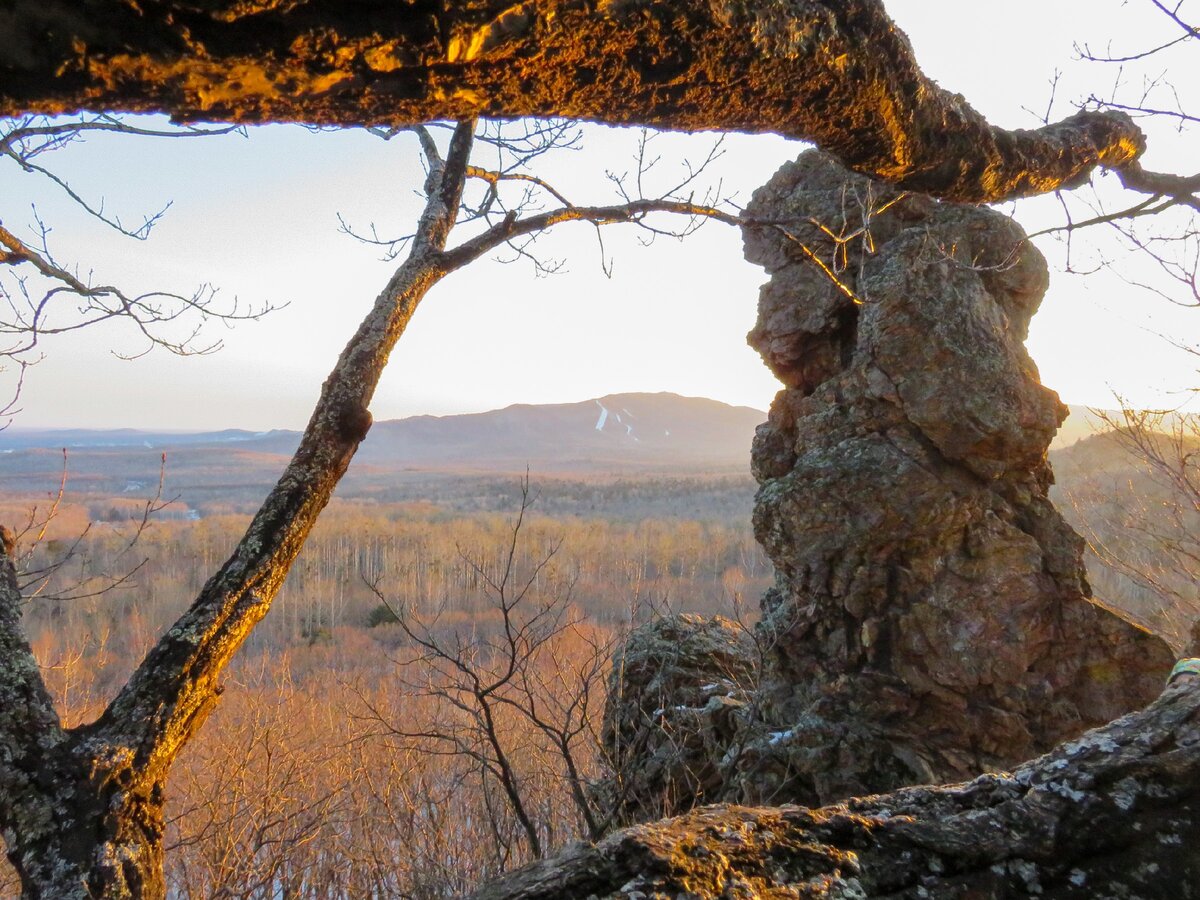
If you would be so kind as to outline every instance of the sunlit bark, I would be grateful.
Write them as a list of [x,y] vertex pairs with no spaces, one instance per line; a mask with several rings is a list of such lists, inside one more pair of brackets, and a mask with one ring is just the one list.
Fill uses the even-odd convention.
[[700,4],[683,0],[544,0],[519,3],[485,0],[478,3],[294,0],[92,0],[16,0],[0,13],[0,115],[86,109],[165,111],[182,118],[351,124],[404,123],[475,116],[557,116],[677,129],[767,131],[815,141],[861,172],[951,199],[979,202],[1045,192],[1084,181],[1095,166],[1122,167],[1141,153],[1142,133],[1120,113],[1082,113],[1032,132],[992,128],[963,98],[943,89],[922,74],[906,37],[891,22],[880,0],[716,0]]
[[1200,795],[1200,684],[1177,683],[1152,705],[1070,742],[1008,774],[985,775],[967,784],[912,788],[820,809],[787,806],[775,808],[706,807],[675,819],[626,829],[593,846],[576,845],[554,859],[537,863],[479,891],[474,900],[538,900],[590,896],[602,900],[639,896],[686,896],[700,900],[736,897],[874,898],[1135,897],[1191,896],[1200,877],[1200,855],[1194,850]]

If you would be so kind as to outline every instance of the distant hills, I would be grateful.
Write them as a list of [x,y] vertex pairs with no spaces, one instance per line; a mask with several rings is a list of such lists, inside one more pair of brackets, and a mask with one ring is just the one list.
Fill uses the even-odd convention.
[[294,445],[298,438],[298,432],[284,431],[254,432],[232,429],[215,432],[162,432],[131,429],[25,429],[13,427],[0,432],[0,452],[7,453],[17,450],[42,449],[85,449],[89,450],[130,448],[163,449],[174,447],[257,441],[279,437],[292,440]]
[[365,463],[444,468],[448,466],[491,469],[531,466],[566,471],[623,468],[735,468],[748,471],[750,443],[756,426],[766,419],[765,411],[668,393],[626,393],[570,404],[538,405],[519,404],[480,414],[437,417],[423,416],[377,423],[358,454]]
[[[622,393],[575,403],[544,405],[517,404],[498,410],[471,415],[423,416],[377,422],[360,449],[341,493],[346,494],[394,493],[399,485],[450,475],[507,475],[531,470],[536,475],[575,478],[646,476],[748,475],[751,440],[756,426],[767,418],[762,410],[668,393]],[[65,446],[72,492],[140,496],[157,483],[162,452],[167,452],[167,490],[192,503],[257,500],[276,479],[299,442],[299,432],[282,430],[258,432],[240,430],[192,433],[131,430],[31,430],[12,428],[0,432],[0,490],[12,493],[44,492],[58,483]],[[1075,407],[1053,447],[1061,449],[1095,433],[1100,421],[1085,408]]]
[[[489,470],[548,464],[557,468],[665,465],[746,467],[754,428],[766,418],[765,411],[669,393],[623,393],[575,403],[546,405],[517,404],[485,413],[441,416],[426,415],[376,422],[359,451],[357,460],[375,465],[440,469],[465,465]],[[210,448],[235,451],[290,454],[298,444],[299,431],[278,430],[258,433],[243,430],[191,433],[120,430],[25,430],[14,428],[0,433],[0,453],[39,449],[60,449],[91,452],[140,448],[155,450]]]
[[[1052,450],[1072,445],[1081,440],[1092,436],[1108,429],[1102,417],[1086,406],[1069,405],[1070,412],[1051,445]],[[1110,414],[1120,421],[1120,412],[1105,410],[1100,410],[1097,412]]]
[[[527,467],[539,476],[748,474],[750,445],[755,427],[767,418],[764,411],[667,393],[625,393],[569,404],[537,405],[520,404],[482,414],[416,417],[376,422],[360,449],[347,477],[346,489],[356,493],[386,488],[407,476],[456,473],[497,474],[524,472]],[[166,451],[168,489],[194,502],[257,497],[274,481],[299,442],[298,431],[177,433],[133,430],[27,430],[12,428],[0,433],[0,490],[15,492],[42,491],[55,484],[62,465],[62,447],[67,449],[71,489],[90,493],[143,494],[157,482],[161,454]]]

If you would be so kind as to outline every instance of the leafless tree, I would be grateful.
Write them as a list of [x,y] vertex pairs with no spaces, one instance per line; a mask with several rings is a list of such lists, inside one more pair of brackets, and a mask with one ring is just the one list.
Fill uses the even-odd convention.
[[[388,599],[377,582],[371,588],[390,609],[415,652],[399,661],[408,694],[434,699],[437,709],[431,722],[402,722],[372,704],[368,714],[403,750],[465,760],[485,797],[494,789],[501,797],[507,814],[491,809],[496,872],[528,859],[542,857],[548,849],[579,832],[596,841],[610,826],[592,793],[605,679],[615,637],[588,624],[572,602],[572,583],[554,571],[561,540],[531,553],[524,530],[535,498],[526,475],[507,544],[493,560],[461,552],[461,562],[472,573],[497,621],[479,620],[470,627],[447,628],[439,621],[452,599],[447,597],[431,615],[423,616]],[[580,826],[567,834],[556,833],[555,795],[564,796]],[[509,816],[517,822],[523,853],[512,848],[506,820]]]
[[[478,123],[473,118],[450,126],[444,149],[434,137],[439,126],[413,126],[426,162],[425,205],[413,232],[388,246],[405,257],[331,372],[295,456],[230,558],[206,584],[188,612],[160,639],[97,722],[64,730],[19,626],[23,600],[14,562],[20,555],[15,535],[8,531],[0,608],[0,658],[9,662],[0,681],[4,701],[0,730],[21,746],[12,762],[0,766],[0,819],[6,826],[8,854],[30,896],[161,896],[165,889],[162,872],[162,789],[173,761],[212,709],[221,691],[219,679],[231,657],[269,607],[295,557],[370,426],[369,402],[389,355],[419,303],[443,277],[504,245],[527,254],[523,240],[564,222],[645,224],[657,212],[736,221],[732,214],[672,193],[596,206],[573,206],[547,185],[521,177],[510,168],[488,168],[471,163]],[[505,209],[500,189],[511,181],[546,192],[557,202],[548,209],[536,209],[530,193]],[[519,163],[523,146],[536,157],[540,139],[535,130],[503,149]],[[451,246],[451,231],[463,220],[479,223],[480,230]],[[55,748],[56,776],[37,766],[48,745]],[[487,188],[478,202],[465,193],[469,181],[481,181]],[[80,784],[89,785],[83,796],[65,806],[63,798]]]
[[[14,412],[28,367],[39,359],[47,338],[116,320],[131,324],[142,344],[123,355],[139,356],[158,346],[178,355],[213,353],[221,342],[201,338],[203,324],[210,319],[233,321],[259,318],[272,308],[268,305],[248,309],[235,301],[221,303],[212,285],[202,285],[189,295],[160,290],[136,293],[97,280],[90,265],[62,260],[53,247],[52,228],[34,208],[24,234],[6,211],[7,226],[0,224],[0,342],[0,372],[8,373],[8,398],[0,409],[0,418]],[[197,138],[231,133],[237,126],[201,127],[188,125],[155,127],[106,113],[62,118],[31,114],[0,122],[0,163],[6,163],[54,188],[95,222],[133,240],[145,241],[171,204],[131,223],[110,210],[103,199],[91,199],[85,191],[55,171],[54,153],[102,133],[144,138]]]
[[[1068,269],[1086,274],[1098,267],[1110,269],[1135,289],[1184,307],[1200,306],[1200,173],[1148,172],[1137,161],[1115,172],[1121,191],[1099,178],[1084,191],[1057,191],[1064,221],[1043,231],[1061,236],[1066,242]],[[1149,46],[1129,46],[1118,37],[1101,49],[1085,43],[1075,46],[1081,60],[1116,71],[1108,93],[1093,92],[1079,103],[1080,109],[1114,111],[1154,131],[1156,139],[1185,141],[1200,121],[1191,108],[1200,101],[1193,80],[1175,78],[1169,73],[1193,70],[1200,55],[1200,20],[1193,0],[1141,0],[1131,5],[1145,21],[1159,27]],[[1104,227],[1115,240],[1077,248],[1072,239],[1080,230]],[[1138,195],[1132,202],[1128,192]]]
[[1135,409],[1127,405],[1119,412],[1097,411],[1108,431],[1096,437],[1095,453],[1115,451],[1120,464],[1115,471],[1102,465],[1074,476],[1068,493],[1081,529],[1098,561],[1106,568],[1095,574],[1117,598],[1147,625],[1163,635],[1181,655],[1195,656],[1200,650],[1194,626],[1200,619],[1200,454],[1200,419],[1192,412]]

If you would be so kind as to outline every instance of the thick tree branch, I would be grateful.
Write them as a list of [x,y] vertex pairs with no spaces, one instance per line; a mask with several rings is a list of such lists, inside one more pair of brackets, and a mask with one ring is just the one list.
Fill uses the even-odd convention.
[[732,897],[993,898],[1036,895],[1049,898],[1162,896],[1198,883],[1200,862],[1193,845],[1200,811],[1200,679],[1181,679],[1152,705],[1069,742],[1008,774],[985,775],[967,784],[912,788],[815,810],[792,806],[759,809],[714,805],[674,819],[625,829],[594,845],[575,845],[556,858],[535,863],[479,891],[475,900],[547,900],[564,897],[686,896],[704,900]]
[[596,4],[567,0],[526,3],[490,0],[468,5],[430,0],[400,4],[378,0],[348,4],[326,0],[305,3],[153,0],[133,4],[117,0],[15,0],[0,12],[0,115],[79,110],[166,111],[179,118],[251,122],[288,120],[320,124],[400,125],[440,118],[552,116],[690,130],[771,131],[816,142],[858,171],[951,199],[981,203],[1077,185],[1098,165],[1119,169],[1140,155],[1143,140],[1132,120],[1118,113],[1082,113],[1032,132],[992,128],[962,97],[945,91],[921,73],[907,39],[888,18],[881,0],[715,0],[633,0]]
[[1145,171],[1138,162],[1133,162],[1118,173],[1123,186],[1129,189],[1157,197],[1167,198],[1170,202],[1188,206],[1200,212],[1200,172],[1189,176],[1183,176],[1170,173],[1160,173]]
[[230,659],[269,608],[300,548],[372,423],[368,406],[391,351],[427,290],[447,272],[441,253],[458,209],[475,122],[467,121],[457,127],[444,165],[438,167],[409,257],[394,275],[346,347],[325,384],[296,453],[227,563],[209,580],[190,609],[155,646],[99,720],[83,729],[84,744],[95,741],[97,752],[128,753],[137,777],[161,781],[178,751],[206,717],[221,692],[218,680]]

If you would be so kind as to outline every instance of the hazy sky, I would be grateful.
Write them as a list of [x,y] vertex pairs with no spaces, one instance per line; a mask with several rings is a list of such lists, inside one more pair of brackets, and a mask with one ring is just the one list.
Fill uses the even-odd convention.
[[[0,170],[4,226],[20,231],[32,203],[51,226],[57,254],[131,290],[166,289],[188,293],[203,282],[218,286],[221,298],[289,305],[259,322],[209,326],[206,337],[222,339],[225,348],[211,356],[178,358],[159,351],[129,362],[112,354],[141,349],[129,329],[118,324],[44,342],[45,359],[29,373],[17,426],[292,429],[303,425],[326,372],[394,267],[337,231],[337,216],[399,234],[413,218],[421,170],[412,138],[385,143],[361,132],[313,132],[274,125],[241,137],[180,141],[102,137],[60,152],[52,162],[79,190],[129,219],[174,203],[147,243],[136,243],[79,217],[42,182],[7,165]],[[633,233],[610,228],[604,237],[614,274],[605,277],[591,226],[565,226],[539,244],[542,254],[566,260],[567,273],[539,280],[528,265],[482,261],[448,278],[431,292],[403,337],[373,404],[375,418],[483,410],[518,402],[569,402],[619,391],[666,390],[766,408],[778,385],[745,343],[764,274],[741,259],[740,235],[712,223],[682,244],[664,239],[645,249]],[[1000,4],[965,4],[958,0],[889,0],[886,7],[912,39],[926,71],[1005,127],[1033,127],[1047,104],[1053,72],[1062,70],[1057,117],[1069,114],[1071,99],[1112,90],[1115,70],[1074,61],[1074,41],[1137,50],[1158,31],[1144,0],[1013,0]],[[1142,404],[1158,404],[1197,382],[1196,358],[1170,349],[1160,334],[1196,344],[1200,311],[1178,309],[1106,271],[1085,277],[1057,273],[1028,343],[1046,382],[1069,402],[1111,406],[1113,389]],[[581,203],[610,200],[603,171],[630,168],[635,132],[588,128],[585,149],[541,168]],[[736,136],[719,166],[725,189],[742,201],[782,163],[804,148],[770,136]],[[1182,172],[1195,169],[1195,140],[1169,132],[1154,134],[1146,166]],[[1030,232],[1060,220],[1056,202],[1045,199],[1019,204],[1014,213]],[[658,143],[665,161],[704,154],[713,137],[671,135]],[[1198,60],[1162,60],[1177,85],[1200,85]],[[1045,239],[1038,244],[1061,269],[1062,246]],[[1077,264],[1086,266],[1088,250],[1079,238]]]

